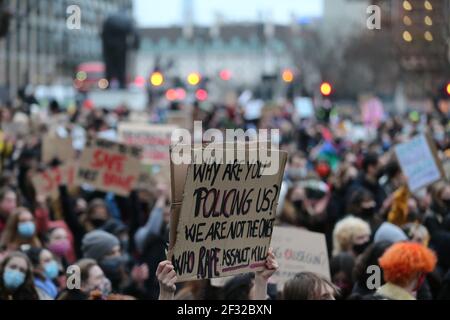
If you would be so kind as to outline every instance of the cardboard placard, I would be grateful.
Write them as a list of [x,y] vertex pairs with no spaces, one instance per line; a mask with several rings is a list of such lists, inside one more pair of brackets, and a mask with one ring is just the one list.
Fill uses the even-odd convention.
[[193,124],[193,118],[192,111],[190,110],[186,110],[184,111],[169,111],[167,114],[167,124],[177,126],[175,127],[183,128],[188,130],[192,130]]
[[[214,162],[213,158],[203,157],[204,163],[178,166],[171,164],[172,192],[173,198],[168,259],[172,260],[177,274],[178,281],[183,281],[224,277],[247,272],[254,272],[262,269],[265,262],[272,234],[281,183],[287,156],[286,152],[275,150],[279,169],[273,174],[263,174],[268,172],[263,163],[247,157],[248,161],[220,163]],[[178,178],[173,174],[181,174],[187,169],[182,196],[180,196],[179,185],[183,178]]]
[[297,273],[305,271],[312,272],[320,275],[329,280],[331,279],[328,255],[326,242],[324,234],[313,232],[307,230],[294,227],[287,227],[275,226],[272,237],[271,246],[277,261],[279,265],[279,269],[275,272],[271,279],[277,284],[277,289],[282,292],[285,282],[294,277]]
[[73,163],[69,163],[64,165],[48,169],[42,172],[35,174],[32,178],[32,182],[37,194],[40,194],[56,199],[59,197],[59,186],[63,184],[68,187],[72,187],[74,185],[76,169],[76,165]]
[[135,145],[142,146],[143,150],[142,157],[142,163],[147,164],[155,164],[169,166],[170,162],[169,148],[171,141],[172,132],[179,127],[172,125],[155,125],[131,123],[120,123],[118,127],[119,141],[128,145]]
[[99,190],[107,192],[113,192],[122,196],[128,196],[137,183],[141,170],[140,158],[141,150],[139,147],[121,144],[106,140],[98,139],[88,142],[80,157],[79,166],[76,173],[76,184],[81,184],[86,183]]
[[395,153],[403,173],[408,178],[408,187],[411,192],[415,192],[431,184],[440,180],[444,175],[443,169],[437,156],[436,155],[436,151],[428,135],[422,134],[414,137],[407,142],[399,144],[395,146]]
[[445,161],[444,160],[443,167],[446,177],[447,181],[450,181],[450,159],[449,159]]
[[51,161],[56,158],[62,162],[65,163],[74,159],[75,157],[75,151],[72,144],[72,140],[70,137],[66,138],[61,138],[57,136],[51,135],[47,135],[43,138],[42,145],[42,153],[41,158],[42,162],[47,163]]

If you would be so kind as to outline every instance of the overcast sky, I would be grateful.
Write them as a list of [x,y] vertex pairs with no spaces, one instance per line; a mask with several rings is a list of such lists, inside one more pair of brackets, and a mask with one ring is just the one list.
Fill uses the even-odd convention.
[[[322,0],[192,0],[194,3],[194,16],[197,24],[206,25],[211,24],[215,19],[216,13],[220,13],[225,19],[225,21],[254,21],[258,20],[258,16],[271,16],[272,21],[279,23],[290,23],[292,14],[301,17],[316,17],[322,15]],[[182,23],[182,7],[183,0],[134,0],[134,15],[139,26],[166,26]]]

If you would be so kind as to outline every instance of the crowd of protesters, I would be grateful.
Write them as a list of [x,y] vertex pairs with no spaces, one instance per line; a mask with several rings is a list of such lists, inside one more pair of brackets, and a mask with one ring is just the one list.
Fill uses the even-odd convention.
[[[0,299],[11,300],[57,299],[64,300],[107,299],[112,300],[135,299],[243,299],[450,299],[450,184],[443,179],[416,193],[410,193],[392,147],[421,132],[429,132],[442,163],[450,157],[449,116],[433,112],[416,112],[415,116],[388,114],[375,125],[361,122],[359,109],[349,116],[334,112],[328,118],[311,117],[301,118],[292,103],[286,102],[265,107],[258,119],[246,120],[244,107],[237,103],[217,104],[205,108],[197,103],[192,106],[174,106],[191,111],[194,121],[202,121],[204,129],[260,128],[280,130],[280,148],[289,152],[289,158],[284,175],[277,213],[277,224],[300,227],[325,234],[330,258],[331,280],[310,272],[300,272],[280,289],[269,279],[279,266],[270,251],[264,269],[254,274],[242,274],[223,281],[205,280],[177,283],[173,265],[166,258],[169,235],[170,207],[170,185],[164,180],[153,178],[137,186],[127,198],[103,192],[84,186],[74,188],[61,184],[57,198],[46,197],[33,187],[31,177],[40,170],[60,164],[58,158],[47,164],[41,161],[43,137],[49,133],[73,138],[73,147],[79,155],[86,141],[94,137],[115,137],[118,122],[130,120],[132,112],[124,107],[110,112],[87,103],[75,108],[63,108],[53,101],[46,107],[18,99],[14,104],[1,106],[0,158]],[[147,122],[164,122],[164,110],[152,107],[145,116]],[[369,266],[379,266],[381,271],[380,284],[371,286]],[[80,271],[80,286],[71,287],[70,268],[74,264]],[[356,137],[355,130],[358,126],[366,129],[366,135]]]

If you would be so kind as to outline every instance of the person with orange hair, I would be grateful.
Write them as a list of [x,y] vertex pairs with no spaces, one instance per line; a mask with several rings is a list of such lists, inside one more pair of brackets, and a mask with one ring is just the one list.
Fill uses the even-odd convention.
[[389,300],[416,300],[416,296],[417,292],[425,280],[426,275],[434,270],[437,260],[436,256],[431,250],[419,243],[407,242],[399,242],[388,248],[378,261],[383,270],[385,282],[387,283],[377,289],[375,296]]

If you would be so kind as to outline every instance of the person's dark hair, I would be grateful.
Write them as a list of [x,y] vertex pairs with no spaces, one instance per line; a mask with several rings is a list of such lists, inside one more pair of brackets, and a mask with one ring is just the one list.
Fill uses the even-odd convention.
[[[38,294],[34,285],[33,268],[31,263],[27,256],[23,253],[18,251],[13,251],[6,256],[0,264],[0,300],[8,300],[11,298],[14,300],[39,300]],[[5,286],[3,279],[3,275],[5,271],[5,268],[11,259],[16,257],[21,258],[25,260],[27,265],[27,270],[24,283],[17,289],[13,292],[9,294]]]
[[297,151],[292,153],[289,155],[288,163],[291,164],[294,158],[305,158],[305,154],[301,151]]
[[450,300],[450,270],[449,270],[443,279],[441,288],[437,297],[438,300]]
[[[372,274],[367,272],[367,268],[372,265],[379,266],[378,260],[384,253],[393,243],[389,241],[381,241],[376,243],[371,244],[356,260],[355,265],[353,271],[353,279],[355,283],[357,282],[365,287],[369,291],[376,291],[370,289],[366,287],[367,280]],[[380,267],[382,282],[383,278],[382,270]]]
[[349,253],[343,252],[333,257],[330,262],[330,269],[332,278],[336,273],[343,272],[348,276],[349,281],[350,280],[352,279],[352,274],[355,262],[354,256]]
[[397,161],[390,161],[389,164],[388,162],[384,168],[384,172],[387,176],[390,179],[394,178],[394,177],[400,173],[401,173],[401,169]]
[[107,208],[106,202],[103,199],[97,198],[93,199],[92,199],[89,204],[87,209],[87,213],[89,217],[93,214],[94,210],[99,207],[104,207],[106,210]]
[[377,165],[378,161],[379,161],[379,157],[376,153],[370,152],[364,156],[362,163],[362,168],[364,172],[367,172],[369,166]]
[[75,263],[80,269],[80,277],[81,283],[84,283],[88,281],[90,272],[91,268],[98,265],[98,263],[93,259],[84,258]]
[[33,247],[31,248],[25,252],[28,257],[34,268],[38,267],[40,263],[40,255],[44,249],[40,248]]
[[283,289],[282,298],[285,300],[320,300],[320,296],[321,290],[324,286],[329,286],[334,292],[334,296],[338,296],[339,291],[335,285],[328,280],[314,273],[310,272],[302,272],[297,274],[291,279],[286,282]]
[[32,247],[25,252],[33,266],[33,272],[34,276],[38,277],[44,280],[45,276],[39,271],[38,270],[40,263],[40,256],[43,250],[45,250],[46,249],[36,247]]
[[248,300],[249,298],[250,290],[252,289],[253,285],[254,274],[250,273],[248,274],[238,275],[233,278],[226,283],[223,289],[223,296],[224,300]]
[[365,201],[375,200],[374,199],[374,195],[368,190],[364,188],[360,188],[352,192],[346,209],[347,213],[348,213],[356,215],[360,213],[361,203]]

